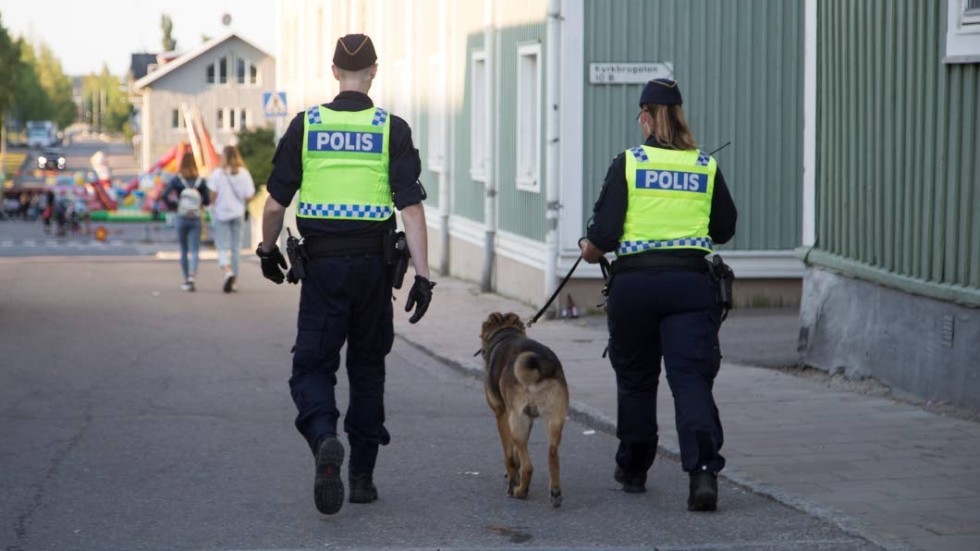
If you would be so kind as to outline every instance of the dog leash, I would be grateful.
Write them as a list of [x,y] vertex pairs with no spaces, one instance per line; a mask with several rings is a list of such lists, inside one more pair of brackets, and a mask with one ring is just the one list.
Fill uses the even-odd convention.
[[545,304],[537,313],[537,314],[525,323],[526,328],[530,328],[544,313],[553,302],[560,292],[570,279],[583,257],[580,255],[573,265],[571,269],[558,286],[557,288]]

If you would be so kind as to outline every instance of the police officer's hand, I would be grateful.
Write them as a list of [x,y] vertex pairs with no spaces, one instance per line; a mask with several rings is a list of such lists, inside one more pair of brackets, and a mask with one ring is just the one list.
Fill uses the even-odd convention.
[[414,283],[408,294],[405,311],[409,312],[415,307],[415,313],[410,317],[409,322],[413,324],[419,321],[425,314],[432,298],[432,290],[436,284],[421,276],[416,275]]
[[603,257],[604,253],[594,245],[586,238],[582,237],[579,241],[579,246],[582,259],[591,264],[597,263],[601,257]]
[[277,284],[282,284],[285,278],[282,270],[286,270],[288,267],[286,261],[277,245],[270,252],[263,252],[261,243],[256,250],[256,254],[260,258],[262,271],[265,278]]

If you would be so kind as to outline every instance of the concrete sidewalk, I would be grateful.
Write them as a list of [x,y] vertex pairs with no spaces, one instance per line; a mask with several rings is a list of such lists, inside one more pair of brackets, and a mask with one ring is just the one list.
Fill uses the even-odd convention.
[[[788,366],[795,354],[796,319],[791,311],[734,312],[722,328],[723,364],[714,389],[726,437],[723,452],[728,461],[723,477],[784,503],[833,522],[888,549],[980,550],[980,472],[975,465],[980,454],[980,424],[937,415],[910,404],[835,388],[816,378],[800,377],[781,370],[762,368]],[[397,292],[395,331],[400,337],[453,366],[479,376],[483,360],[473,354],[481,347],[478,336],[481,323],[491,311],[514,312],[527,320],[536,310],[526,304],[491,294],[480,294],[477,285],[440,277],[429,312],[418,325],[411,325],[401,311],[408,288]],[[601,357],[607,339],[604,318],[539,321],[528,334],[552,347],[564,363],[575,415],[602,430],[615,432],[616,398],[614,376],[608,360]],[[658,403],[661,454],[677,458],[678,450],[670,390],[662,379]],[[683,476],[676,463],[657,461],[654,469],[678,469],[677,476]],[[731,343],[745,341],[748,336],[765,347],[736,346]],[[614,449],[606,457],[612,478]],[[718,505],[725,507],[724,492]]]

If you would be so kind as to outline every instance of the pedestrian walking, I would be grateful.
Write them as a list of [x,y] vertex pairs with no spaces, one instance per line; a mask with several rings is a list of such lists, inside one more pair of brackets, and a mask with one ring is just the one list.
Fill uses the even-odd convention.
[[176,213],[175,219],[180,251],[180,263],[183,276],[182,291],[195,292],[195,279],[199,258],[199,249],[201,240],[203,208],[210,204],[210,195],[205,178],[200,177],[194,157],[186,153],[182,158],[178,175],[169,182],[163,194],[164,200],[171,211]]
[[[379,498],[373,477],[379,447],[391,439],[384,425],[385,358],[393,343],[392,285],[400,276],[391,266],[402,266],[395,242],[406,243],[416,275],[407,299],[406,312],[415,310],[409,321],[415,323],[426,313],[435,283],[429,281],[425,216],[421,202],[427,197],[418,179],[422,165],[407,122],[374,105],[368,94],[378,69],[372,39],[361,33],[338,38],[333,58],[333,75],[339,82],[340,93],[329,103],[315,106],[293,118],[277,147],[268,184],[269,197],[264,207],[263,240],[257,251],[265,277],[276,283],[302,281],[296,341],[289,384],[298,413],[295,424],[313,452],[315,461],[314,498],[317,509],[324,514],[338,513],[344,501],[345,490],[340,473],[346,450],[337,437],[338,412],[334,391],[342,346],[346,343],[346,367],[351,393],[344,423],[350,449],[348,477],[350,503],[370,503]],[[291,257],[292,265],[285,276],[286,263],[276,243],[282,227],[285,208],[299,191],[296,223],[304,242]],[[397,234],[394,209],[400,210],[406,236]]]
[[213,171],[210,176],[208,186],[213,193],[211,215],[214,222],[214,239],[218,257],[219,266],[223,272],[223,291],[228,294],[236,289],[236,280],[239,273],[242,226],[247,202],[255,193],[253,178],[245,167],[241,155],[235,146],[229,145],[223,149],[221,166]]
[[605,252],[615,252],[607,304],[609,355],[617,383],[617,436],[619,440],[614,477],[628,493],[644,492],[648,470],[653,464],[658,441],[656,402],[662,358],[675,404],[677,430],[683,468],[690,476],[689,511],[714,511],[717,504],[717,475],[724,467],[722,426],[712,393],[713,383],[721,363],[718,336],[723,311],[705,256],[713,251],[713,244],[729,242],[735,232],[737,212],[723,176],[714,158],[700,150],[685,120],[680,89],[674,80],[659,79],[648,82],[641,92],[637,119],[646,142],[617,155],[609,168],[594,210],[594,217],[580,246],[585,262],[597,263]]

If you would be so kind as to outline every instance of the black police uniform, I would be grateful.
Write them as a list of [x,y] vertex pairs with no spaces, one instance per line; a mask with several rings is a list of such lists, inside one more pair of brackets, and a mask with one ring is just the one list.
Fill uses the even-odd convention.
[[[705,468],[716,474],[726,463],[719,451],[723,442],[722,428],[712,394],[713,381],[721,364],[718,338],[722,309],[716,299],[716,287],[708,276],[704,250],[671,249],[662,251],[650,251],[628,256],[667,259],[662,263],[677,265],[619,270],[615,263],[607,304],[610,359],[616,374],[618,395],[617,436],[620,441],[616,456],[617,465],[628,478],[642,485],[654,460],[657,444],[656,398],[662,357],[676,407],[676,419],[683,469],[689,472]],[[594,216],[586,235],[594,246],[605,252],[616,251],[622,236],[627,207],[626,163],[624,152],[613,160],[594,208]],[[726,243],[734,235],[737,212],[720,168],[716,173],[709,225],[709,235],[714,243]],[[663,148],[651,135],[644,145]]]
[[[384,425],[385,356],[390,352],[393,340],[393,317],[390,282],[386,265],[380,252],[362,253],[355,246],[348,254],[341,250],[330,255],[310,258],[302,285],[292,375],[289,384],[298,413],[295,423],[315,454],[317,441],[326,436],[335,436],[338,417],[334,390],[342,345],[347,342],[346,365],[350,388],[350,400],[343,424],[350,446],[350,475],[373,472],[379,445],[387,444],[389,437]],[[418,180],[421,169],[419,154],[413,144],[408,123],[396,116],[390,116],[389,179],[395,207],[400,210],[425,200],[425,192]],[[268,193],[281,205],[289,205],[302,182],[302,150],[305,113],[299,113],[291,122],[279,144],[273,160],[274,168],[268,182]],[[375,237],[380,242],[384,233],[397,228],[393,216],[382,222],[350,220],[297,218],[297,226],[305,240],[328,239],[336,243]],[[337,111],[361,111],[374,106],[368,95],[345,90],[324,107]]]

